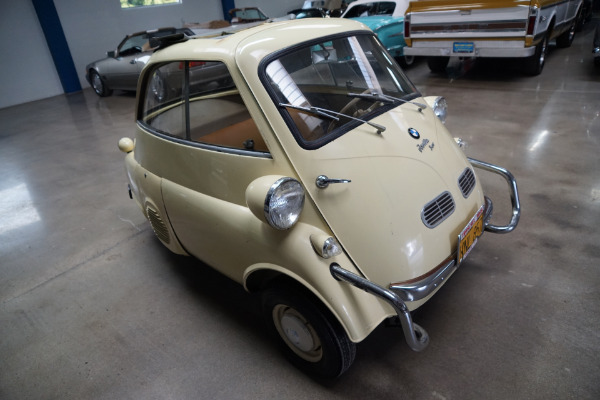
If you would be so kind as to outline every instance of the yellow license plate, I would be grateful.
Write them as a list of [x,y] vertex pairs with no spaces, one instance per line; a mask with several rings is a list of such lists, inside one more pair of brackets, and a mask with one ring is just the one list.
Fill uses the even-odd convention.
[[482,206],[462,231],[459,235],[458,248],[457,265],[461,263],[467,256],[476,244],[478,238],[483,232],[483,214],[484,206]]

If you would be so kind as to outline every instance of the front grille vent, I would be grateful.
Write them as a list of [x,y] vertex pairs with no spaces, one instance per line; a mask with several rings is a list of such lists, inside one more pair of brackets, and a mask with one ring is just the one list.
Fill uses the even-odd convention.
[[434,228],[451,215],[455,209],[455,204],[451,194],[447,191],[441,194],[433,200],[425,205],[421,214],[422,222],[429,228]]
[[161,218],[158,212],[148,207],[147,210],[148,219],[157,237],[166,244],[170,244],[170,237],[169,232],[167,227]]
[[460,176],[458,180],[459,187],[465,199],[470,195],[470,194],[475,186],[476,180],[475,174],[473,172],[470,168],[466,168]]

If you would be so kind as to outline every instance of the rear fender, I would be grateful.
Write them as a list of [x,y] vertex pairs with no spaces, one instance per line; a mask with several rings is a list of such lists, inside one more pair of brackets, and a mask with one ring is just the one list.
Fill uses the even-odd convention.
[[141,209],[151,225],[153,230],[158,238],[168,249],[177,254],[184,255],[188,255],[179,242],[168,219],[168,215],[164,206],[161,187],[162,179],[141,167],[134,158],[134,152],[130,152],[126,157],[125,161],[130,190],[133,198]]

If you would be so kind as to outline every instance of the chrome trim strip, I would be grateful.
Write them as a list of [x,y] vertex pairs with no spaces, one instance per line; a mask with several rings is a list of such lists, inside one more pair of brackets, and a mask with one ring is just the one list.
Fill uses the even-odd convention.
[[335,279],[347,282],[360,289],[385,301],[394,308],[401,323],[406,342],[411,349],[415,351],[421,351],[425,349],[429,343],[429,334],[421,327],[412,321],[411,314],[406,305],[399,295],[347,270],[343,269],[337,262],[330,265],[330,272]]
[[488,163],[471,158],[468,158],[469,162],[475,167],[500,175],[507,181],[509,187],[512,207],[512,215],[511,220],[508,225],[500,226],[492,225],[489,220],[485,221],[485,230],[495,233],[508,233],[514,230],[518,224],[521,212],[520,202],[516,180],[510,172],[504,168]]
[[403,301],[418,301],[428,296],[449,277],[452,273],[458,269],[455,259],[452,259],[440,268],[437,272],[426,278],[420,281],[404,285],[402,284],[391,284],[389,288],[401,297]]

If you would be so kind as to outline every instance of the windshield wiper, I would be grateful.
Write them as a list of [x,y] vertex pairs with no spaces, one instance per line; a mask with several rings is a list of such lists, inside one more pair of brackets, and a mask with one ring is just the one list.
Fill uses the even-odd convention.
[[425,104],[414,102],[391,96],[375,92],[370,93],[348,93],[347,96],[357,98],[368,100],[377,101],[390,104],[390,103],[394,103],[399,101],[401,102],[408,103],[418,106],[420,112],[428,107]]
[[349,115],[318,107],[312,106],[306,107],[283,103],[277,104],[281,107],[287,107],[311,113],[327,118],[337,121],[339,121],[339,116],[358,121],[365,123],[377,129],[377,133],[380,134],[386,130],[384,126],[357,118]]

